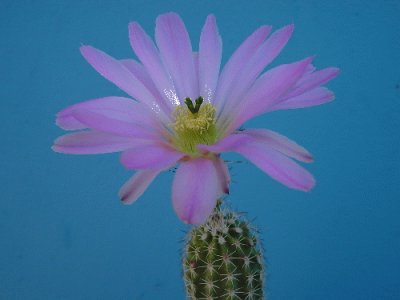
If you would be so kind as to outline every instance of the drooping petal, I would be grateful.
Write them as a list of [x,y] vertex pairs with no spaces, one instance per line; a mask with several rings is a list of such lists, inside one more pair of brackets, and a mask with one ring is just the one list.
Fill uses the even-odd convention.
[[[80,49],[83,56],[93,68],[106,78],[137,100],[147,105],[152,109],[156,109],[163,110],[162,103],[158,103],[158,101],[150,92],[122,63],[105,53],[91,46],[82,46]],[[164,115],[165,111],[163,111]]]
[[103,132],[94,131],[90,130],[91,131],[84,131],[67,134],[60,137],[55,140],[52,149],[56,152],[71,154],[94,154],[118,152],[128,149],[136,145],[138,143],[131,138],[117,136]]
[[241,105],[235,108],[236,109],[232,112],[231,123],[228,132],[237,128],[246,121],[258,115],[265,113],[268,109],[274,105],[276,101],[294,85],[304,73],[313,58],[306,58],[306,59],[290,64],[281,65],[270,70],[258,79],[246,96]]
[[195,224],[200,224],[206,221],[207,217],[210,215],[216,204],[217,198],[219,196],[220,186],[216,169],[212,160],[204,158],[197,158],[181,163],[175,175],[172,188],[172,196],[174,209],[181,220],[186,223]]
[[160,135],[140,125],[116,119],[110,118],[102,114],[94,112],[89,110],[81,109],[74,109],[71,113],[74,118],[87,127],[98,131],[102,131],[120,136],[132,137],[146,139],[158,139]]
[[259,28],[245,40],[233,54],[224,67],[220,76],[216,93],[216,96],[214,100],[214,104],[217,110],[220,111],[224,104],[228,99],[228,94],[231,90],[236,82],[236,79],[248,61],[254,54],[263,42],[268,35],[271,30],[271,26],[263,26]]
[[286,100],[278,103],[271,107],[269,111],[276,110],[289,109],[293,109],[309,107],[323,104],[331,101],[335,99],[333,92],[328,89],[324,87],[319,87],[307,92],[302,94],[298,96],[293,97]]
[[305,191],[309,191],[315,184],[315,180],[311,174],[303,168],[279,152],[269,149],[260,144],[255,144],[250,147],[241,147],[235,151],[238,152],[249,160],[262,170],[268,174],[274,179],[291,188]]
[[199,52],[199,82],[200,94],[206,102],[212,102],[217,84],[222,54],[222,41],[218,31],[215,18],[213,15],[209,15],[204,26],[200,37]]
[[163,144],[159,143],[145,143],[136,146],[123,152],[120,159],[122,164],[126,167],[130,169],[161,169],[166,168],[178,162],[184,155],[183,153],[175,150]]
[[129,35],[131,46],[133,50],[145,68],[147,72],[152,79],[160,94],[164,97],[166,105],[169,107],[170,112],[174,106],[179,105],[179,100],[173,83],[168,72],[165,68],[159,54],[158,50],[149,36],[145,32],[138,23],[134,22],[129,24]]
[[215,168],[216,169],[220,185],[221,193],[222,194],[229,194],[230,176],[229,171],[226,165],[222,159],[218,158],[213,161]]
[[180,17],[175,13],[167,13],[157,17],[155,35],[156,41],[164,64],[167,68],[173,79],[177,90],[179,99],[182,101],[187,97],[194,99],[198,97],[199,91],[196,89],[197,85],[195,81],[195,72],[190,39],[184,24]]
[[58,126],[66,130],[75,130],[87,128],[87,126],[76,119],[73,114],[73,111],[78,110],[85,110],[101,114],[109,118],[127,122],[130,122],[147,126],[154,129],[159,128],[158,124],[151,112],[139,103],[132,100],[132,99],[121,97],[105,97],[86,101],[72,105],[61,111],[57,114],[56,123]]
[[200,150],[220,153],[221,152],[236,152],[242,155],[266,173],[276,180],[289,187],[295,189],[306,191],[310,190],[315,184],[313,176],[307,171],[296,163],[279,152],[270,147],[267,143],[255,141],[252,137],[241,134],[233,134],[220,141],[214,145],[202,145],[198,147]]
[[299,145],[293,141],[282,135],[270,130],[264,129],[248,129],[241,132],[240,134],[246,135],[254,139],[255,142],[266,143],[270,147],[279,152],[285,155],[293,158],[297,160],[309,163],[313,161],[312,155],[304,148]]
[[119,195],[121,201],[125,204],[131,204],[137,200],[144,192],[151,183],[155,178],[162,170],[142,170],[137,172],[120,188]]
[[265,68],[281,51],[288,41],[294,29],[294,25],[288,25],[274,32],[256,52],[251,58],[240,72],[235,84],[231,90],[228,98],[230,99],[226,103],[221,116],[222,120],[232,113],[230,112],[235,109],[238,105],[243,100],[246,93],[253,84],[257,78]]

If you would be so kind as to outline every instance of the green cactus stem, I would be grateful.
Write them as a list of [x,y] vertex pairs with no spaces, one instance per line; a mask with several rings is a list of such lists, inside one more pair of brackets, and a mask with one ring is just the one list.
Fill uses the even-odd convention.
[[261,247],[255,231],[245,219],[228,208],[221,208],[222,204],[219,200],[216,208],[205,224],[194,228],[188,233],[183,262],[183,268],[187,297],[192,300],[201,299],[211,300],[222,299],[244,299],[249,300],[264,299],[263,290],[264,273]]

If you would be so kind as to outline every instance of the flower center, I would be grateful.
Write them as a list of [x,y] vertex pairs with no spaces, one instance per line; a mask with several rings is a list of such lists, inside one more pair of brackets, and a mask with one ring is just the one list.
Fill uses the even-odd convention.
[[197,155],[198,153],[196,146],[199,144],[211,144],[215,143],[216,139],[215,114],[216,110],[212,104],[208,103],[203,104],[203,97],[196,98],[195,105],[189,97],[185,99],[185,105],[177,106],[174,112],[174,118],[175,122],[171,125],[176,134],[173,140],[173,143],[178,149],[191,155]]

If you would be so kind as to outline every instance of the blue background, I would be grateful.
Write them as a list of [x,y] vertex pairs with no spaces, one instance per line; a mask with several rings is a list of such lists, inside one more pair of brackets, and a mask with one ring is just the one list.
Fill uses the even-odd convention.
[[93,45],[118,58],[132,57],[127,32],[128,21],[137,20],[153,36],[155,17],[163,12],[177,11],[185,21],[195,48],[206,16],[210,12],[215,13],[224,44],[224,62],[244,38],[262,24],[270,24],[277,28],[294,21],[296,28],[293,37],[273,65],[295,61],[316,53],[315,65],[319,68],[336,66],[342,69],[341,75],[328,85],[336,93],[336,100],[326,105],[307,109],[275,112],[253,120],[248,127],[267,127],[286,135],[303,145],[315,155],[315,163],[306,166],[317,178],[317,186],[310,194],[291,190],[272,180],[252,165],[233,155],[225,156],[231,160],[240,159],[242,163],[232,163],[233,182],[229,199],[235,209],[247,212],[261,231],[266,251],[268,272],[267,291],[270,299],[400,299],[400,192],[399,130],[400,123],[400,1],[153,1],[2,1],[0,5],[0,107],[1,111],[0,210],[0,299],[185,299],[180,266],[181,240],[187,227],[178,220],[173,211],[170,199],[171,172],[162,174],[138,202],[131,206],[121,205],[117,196],[118,188],[132,175],[118,163],[118,154],[87,156],[61,155],[50,151],[51,142],[63,132],[54,123],[56,112],[69,105],[91,98],[124,94],[96,73],[80,56],[78,49],[81,44]]

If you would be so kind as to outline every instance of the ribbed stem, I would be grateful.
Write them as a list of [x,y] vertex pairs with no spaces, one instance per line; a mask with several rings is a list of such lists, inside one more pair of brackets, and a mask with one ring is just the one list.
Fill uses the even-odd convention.
[[223,208],[223,203],[219,200],[216,208],[205,224],[192,229],[188,234],[183,261],[184,277],[188,299],[263,299],[263,285],[264,275],[262,253],[259,240],[257,238],[256,232],[245,219],[229,209]]

